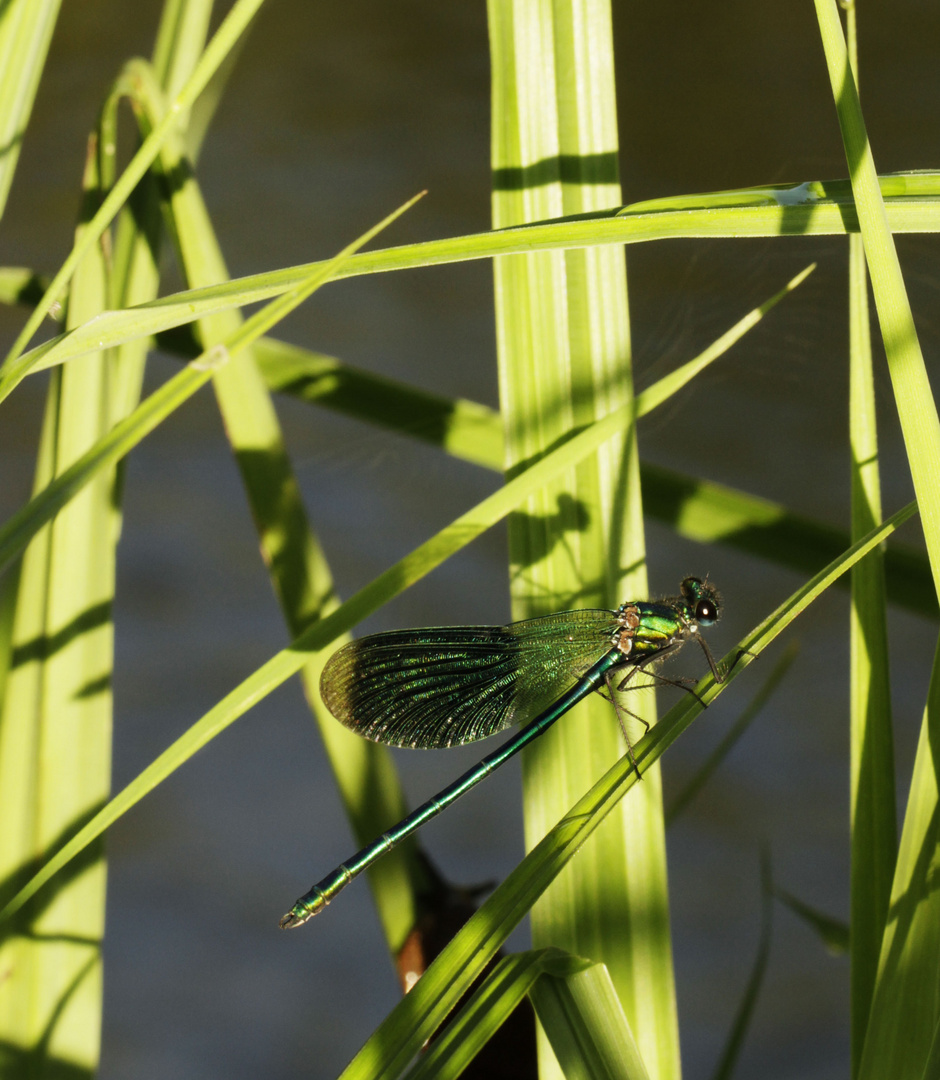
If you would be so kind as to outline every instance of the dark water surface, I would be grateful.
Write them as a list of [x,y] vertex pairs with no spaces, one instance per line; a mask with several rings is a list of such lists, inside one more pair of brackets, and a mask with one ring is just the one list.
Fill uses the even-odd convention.
[[[212,744],[111,830],[103,1077],[334,1077],[399,996],[364,882],[350,889],[323,919],[292,935],[277,932],[277,919],[295,897],[353,849],[299,686],[293,681]],[[484,3],[282,1],[263,11],[205,145],[198,173],[232,274],[247,274],[328,256],[418,189],[431,194],[382,240],[391,244],[488,228],[489,78]],[[795,238],[779,242],[680,242],[632,248],[628,259],[638,385],[645,386],[686,359],[814,258],[821,266],[799,293],[675,401],[643,422],[641,450],[649,460],[752,491],[834,524],[847,523],[845,241]],[[796,627],[803,648],[789,680],[669,838],[678,994],[686,1076],[708,1076],[724,1042],[758,943],[760,845],[768,843],[779,884],[836,917],[848,915],[847,602],[842,592],[822,599]],[[120,788],[218,699],[287,642],[209,390],[148,439],[130,459],[118,591],[114,785]],[[615,5],[625,199],[841,176],[846,172],[811,2],[769,5]],[[345,597],[496,487],[496,476],[339,417],[286,401],[278,404],[309,511]],[[323,290],[279,331],[287,339],[432,390],[497,405],[490,266],[482,263],[342,282]],[[159,8],[155,0],[66,3],[0,239],[0,262],[52,271],[70,247],[86,133],[122,60],[150,50]],[[767,978],[740,1074],[824,1080],[848,1075],[848,966],[780,907]],[[879,170],[940,167],[940,7],[925,0],[905,0],[860,12],[863,98]],[[653,523],[648,532],[652,588],[669,593],[686,572],[709,573],[724,591],[727,616],[712,636],[722,652],[800,583],[797,576],[722,548],[697,547]],[[465,883],[503,877],[522,855],[517,771],[509,769],[424,832],[427,845],[447,875]],[[504,531],[497,528],[368,622],[366,629],[508,618]],[[904,798],[937,628],[924,620],[892,613],[899,794]],[[4,515],[28,495],[43,386],[28,381],[6,406],[0,432]],[[734,720],[773,663],[779,645],[677,745],[664,762],[667,790],[675,791]],[[928,365],[938,363],[938,241],[902,237],[899,246]],[[879,365],[886,512],[912,497],[884,364]],[[479,755],[478,751],[396,755],[413,802],[431,793]],[[155,360],[150,386],[174,372],[172,361]],[[1,311],[3,339],[11,340],[21,318]],[[919,544],[916,523],[903,539]]]

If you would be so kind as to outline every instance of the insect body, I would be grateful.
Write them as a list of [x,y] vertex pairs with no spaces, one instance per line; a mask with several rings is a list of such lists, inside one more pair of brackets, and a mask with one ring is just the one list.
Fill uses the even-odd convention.
[[[691,576],[681,583],[679,596],[659,601],[639,601],[623,604],[617,611],[588,609],[563,612],[502,626],[428,628],[376,634],[347,644],[331,657],[321,677],[321,696],[332,714],[351,731],[387,745],[420,748],[450,747],[480,740],[516,724],[526,724],[514,737],[315,885],[280,921],[281,928],[296,927],[323,910],[352,879],[533,741],[591,691],[605,692],[616,705],[614,691],[626,689],[635,675],[691,640],[698,640],[717,681],[723,678],[698,628],[715,624],[722,608],[717,591],[707,582]],[[681,682],[656,676],[662,681],[690,688]]]

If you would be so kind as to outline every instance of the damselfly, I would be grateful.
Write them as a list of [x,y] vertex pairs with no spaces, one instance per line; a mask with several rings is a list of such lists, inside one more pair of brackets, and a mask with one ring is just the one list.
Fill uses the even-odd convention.
[[523,749],[589,693],[604,690],[616,706],[615,692],[627,689],[638,672],[647,671],[657,679],[694,692],[685,682],[653,674],[649,667],[690,640],[699,641],[716,681],[723,677],[698,628],[712,626],[720,617],[721,601],[715,587],[697,577],[683,579],[678,597],[625,603],[617,610],[572,610],[501,626],[427,628],[375,634],[347,644],[330,658],[321,677],[321,695],[330,712],[349,729],[364,737],[396,747],[443,748],[478,741],[520,722],[526,725],[510,740],[339,867],[302,896],[280,921],[281,928],[297,927],[323,910],[347,884],[386,853]]

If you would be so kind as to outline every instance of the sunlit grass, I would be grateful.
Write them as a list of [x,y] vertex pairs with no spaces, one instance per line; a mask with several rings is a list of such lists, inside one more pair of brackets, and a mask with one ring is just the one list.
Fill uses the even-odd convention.
[[[665,198],[621,208],[609,6],[598,0],[542,7],[492,0],[489,5],[494,100],[494,223],[498,231],[356,254],[380,225],[328,262],[282,268],[231,282],[198,183],[194,152],[225,83],[226,65],[262,0],[237,0],[207,45],[211,3],[167,0],[152,64],[131,60],[115,82],[89,143],[84,209],[71,253],[49,282],[26,270],[0,273],[0,300],[34,306],[0,373],[0,399],[36,370],[54,368],[32,499],[0,529],[0,562],[11,584],[0,591],[0,716],[0,1043],[10,1077],[95,1069],[100,1029],[105,830],[126,811],[292,674],[301,670],[356,834],[364,841],[396,819],[404,806],[394,769],[381,749],[353,738],[324,714],[316,691],[324,649],[509,514],[513,611],[520,618],[550,610],[576,594],[588,607],[646,595],[644,528],[651,515],[703,543],[727,544],[806,573],[810,580],[730,654],[727,685],[819,595],[853,567],[851,784],[853,809],[851,907],[853,1077],[918,1076],[934,1061],[939,1008],[932,987],[940,958],[940,915],[930,870],[936,858],[938,686],[934,672],[899,845],[895,836],[885,596],[934,615],[940,563],[940,429],[891,233],[940,230],[940,173],[876,177],[834,0],[816,2],[835,106],[845,140],[848,180]],[[454,1075],[525,994],[534,1002],[544,1033],[542,1069],[600,1075],[679,1077],[679,1030],[674,997],[662,808],[654,762],[723,688],[707,678],[635,747],[645,780],[639,788],[611,724],[604,744],[585,714],[547,736],[525,764],[528,854],[367,1043],[346,1076],[399,1076],[520,921],[532,912],[535,949],[497,967],[415,1074]],[[669,238],[840,234],[853,229],[850,258],[852,529],[845,537],[760,498],[641,464],[637,420],[675,393],[753,327],[798,281],[745,317],[707,351],[635,398],[632,388],[625,248]],[[114,562],[120,527],[118,467],[128,451],[210,379],[292,643],[231,691],[115,797],[109,791]],[[269,394],[274,390],[357,416],[506,475],[506,483],[343,603],[335,596],[326,554],[308,525]],[[266,336],[276,322],[321,284],[338,277],[493,258],[502,410],[434,397]],[[882,572],[879,547],[914,505],[881,522],[865,280],[867,262],[927,544],[927,559],[889,549]],[[56,4],[11,0],[0,23],[0,131],[13,150],[0,161],[0,205],[6,197],[57,13]],[[395,953],[413,926],[422,888],[422,866],[406,848],[377,868],[372,887],[389,947]],[[183,327],[193,334],[175,344],[191,363],[138,405],[144,358],[155,336]],[[720,1070],[729,1076],[757,1002],[770,930],[766,931]],[[160,246],[170,241],[187,291],[158,298]],[[141,145],[121,158],[116,152],[118,102],[133,102]],[[33,334],[50,309],[66,313],[63,334],[29,350]],[[238,308],[266,300],[265,307],[243,322]],[[140,180],[133,214],[121,209]]]

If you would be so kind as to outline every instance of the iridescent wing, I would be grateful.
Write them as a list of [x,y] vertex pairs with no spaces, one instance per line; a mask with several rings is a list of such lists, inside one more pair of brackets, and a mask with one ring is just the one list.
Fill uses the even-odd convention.
[[364,637],[345,646],[330,658],[321,677],[321,696],[332,714],[348,728],[362,736],[388,745],[419,748],[443,748],[474,742],[535,716],[554,701],[611,648],[611,637],[618,625],[612,611],[588,609],[561,613],[502,626],[432,628],[391,632]]

